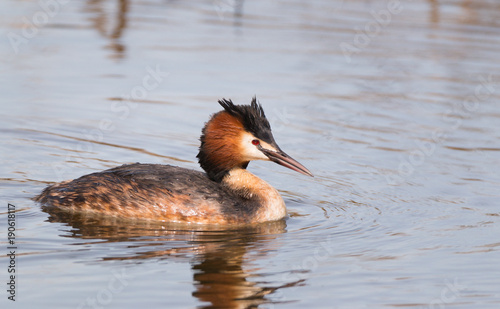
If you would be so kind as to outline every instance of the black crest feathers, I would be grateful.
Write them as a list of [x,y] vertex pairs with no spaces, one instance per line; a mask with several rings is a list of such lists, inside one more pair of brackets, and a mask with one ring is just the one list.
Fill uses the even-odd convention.
[[249,132],[253,134],[257,137],[271,144],[274,143],[270,125],[265,115],[264,111],[262,107],[257,101],[256,97],[253,97],[252,101],[250,105],[235,105],[231,100],[223,99],[217,102],[223,107],[226,112],[235,117],[239,118],[243,125],[245,129]]

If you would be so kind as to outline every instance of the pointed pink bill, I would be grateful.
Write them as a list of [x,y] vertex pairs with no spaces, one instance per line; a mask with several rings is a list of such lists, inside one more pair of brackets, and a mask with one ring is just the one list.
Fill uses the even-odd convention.
[[266,149],[261,147],[260,150],[272,161],[293,170],[302,174],[314,177],[314,175],[305,167],[297,161],[282,151],[280,150],[277,152],[269,150]]

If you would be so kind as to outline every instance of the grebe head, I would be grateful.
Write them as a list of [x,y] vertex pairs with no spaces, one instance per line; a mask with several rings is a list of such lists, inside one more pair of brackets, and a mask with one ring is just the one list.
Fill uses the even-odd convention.
[[232,168],[246,168],[250,160],[263,160],[272,161],[298,172],[310,176],[314,175],[301,164],[289,156],[279,148],[273,137],[270,125],[261,106],[254,97],[250,105],[234,105],[232,101],[224,99],[218,101],[224,110],[213,115],[202,130],[201,145],[197,157],[201,166],[207,173],[210,179],[219,182]]

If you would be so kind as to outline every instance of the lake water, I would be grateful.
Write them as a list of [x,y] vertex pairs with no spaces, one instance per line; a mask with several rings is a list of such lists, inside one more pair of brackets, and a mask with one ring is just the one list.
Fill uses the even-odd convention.
[[[21,1],[7,0],[0,3],[0,56],[1,208],[0,215],[1,308],[394,308],[500,308],[500,2],[495,0],[281,1],[193,1],[153,0]],[[268,162],[251,162],[249,170],[278,188],[287,203],[289,219],[242,229],[208,228],[149,222],[129,222],[46,211],[31,200],[48,184],[131,162],[171,164],[196,169],[200,130],[209,115],[221,109],[216,100],[229,97],[237,104],[249,103],[254,94],[263,105],[281,148],[309,168],[317,177],[310,178]],[[8,204],[15,205],[15,249],[8,249]],[[15,250],[15,302],[8,299],[10,251]]]

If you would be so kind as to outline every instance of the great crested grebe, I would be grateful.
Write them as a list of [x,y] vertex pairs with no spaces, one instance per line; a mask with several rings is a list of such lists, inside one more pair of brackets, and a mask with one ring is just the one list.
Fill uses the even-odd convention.
[[70,181],[65,181],[47,187],[35,200],[47,206],[55,206],[63,209],[87,211],[122,217],[151,219],[164,221],[215,224],[244,224],[278,220],[286,217],[286,208],[283,200],[278,191],[267,183],[246,170],[250,160],[263,160],[272,161],[305,175],[313,176],[309,170],[281,150],[274,140],[269,123],[261,106],[254,97],[250,105],[234,105],[231,100],[222,99],[218,102],[225,110],[213,114],[203,129],[200,139],[201,143],[197,157],[200,165],[207,173],[168,165],[135,163],[117,167],[100,172],[89,174]]

